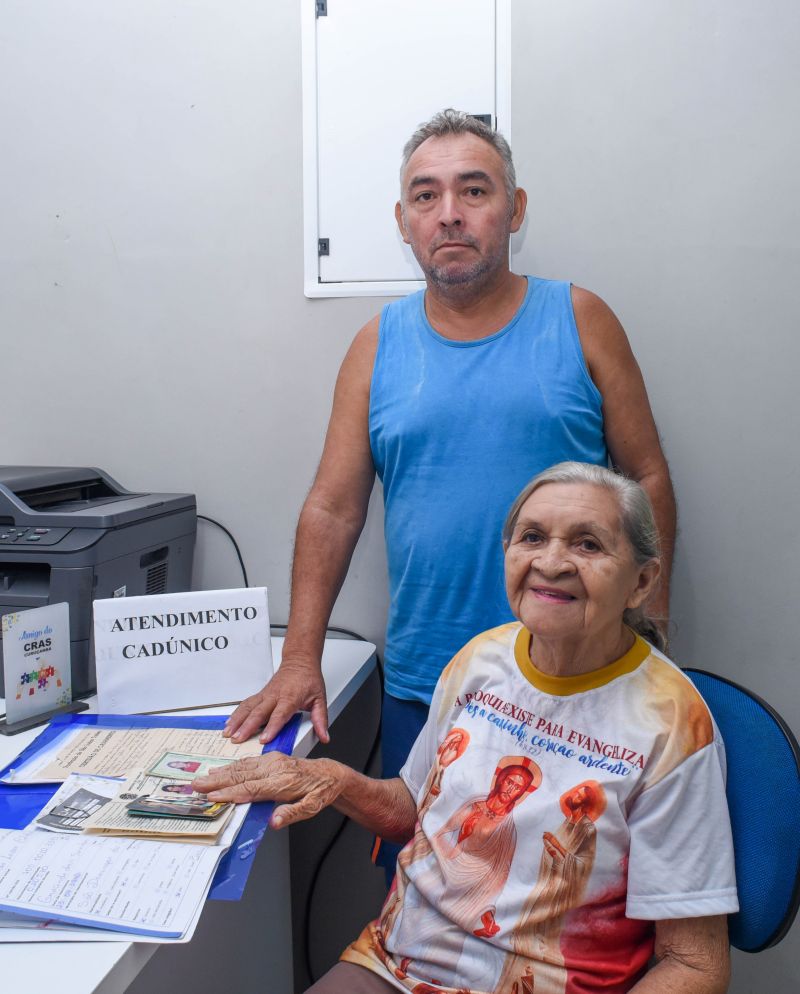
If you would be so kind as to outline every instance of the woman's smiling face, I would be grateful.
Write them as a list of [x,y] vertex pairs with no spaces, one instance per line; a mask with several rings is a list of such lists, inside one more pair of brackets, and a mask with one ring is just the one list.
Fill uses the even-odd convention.
[[621,627],[624,609],[638,607],[650,592],[658,572],[656,562],[638,565],[622,525],[616,496],[604,487],[581,483],[547,483],[538,488],[522,506],[506,549],[505,562],[506,589],[512,611],[531,633],[544,639],[582,642]]

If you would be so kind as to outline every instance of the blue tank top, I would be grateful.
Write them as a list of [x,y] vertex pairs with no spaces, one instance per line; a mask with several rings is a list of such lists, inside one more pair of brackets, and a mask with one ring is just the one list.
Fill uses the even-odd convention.
[[562,459],[607,464],[600,394],[588,375],[571,304],[570,284],[529,277],[525,299],[511,322],[495,334],[473,341],[453,341],[438,334],[426,319],[423,291],[387,305],[382,312],[370,394],[369,428],[372,456],[383,485],[390,596],[385,659],[387,692],[398,698],[428,702],[439,675],[452,656],[475,634],[512,619],[504,588],[501,526],[512,501],[532,476]]

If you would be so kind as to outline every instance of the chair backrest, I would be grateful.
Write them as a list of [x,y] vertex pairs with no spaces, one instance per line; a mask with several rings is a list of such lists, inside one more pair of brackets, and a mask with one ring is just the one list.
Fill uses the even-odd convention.
[[692,680],[710,708],[725,743],[727,762],[727,797],[731,816],[740,911],[728,918],[731,945],[748,952],[757,952],[779,943],[791,927],[800,903],[800,750],[794,734],[773,708],[754,694],[729,680],[701,670],[685,669],[685,673]]

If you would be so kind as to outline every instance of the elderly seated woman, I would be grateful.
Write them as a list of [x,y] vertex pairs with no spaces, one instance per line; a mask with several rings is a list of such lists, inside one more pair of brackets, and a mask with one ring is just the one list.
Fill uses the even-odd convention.
[[708,994],[727,990],[729,966],[725,915],[738,910],[724,781],[724,750],[709,711],[692,684],[657,648],[658,632],[641,614],[659,574],[657,535],[649,501],[640,486],[601,467],[565,462],[535,477],[511,507],[503,534],[507,595],[517,621],[478,635],[453,658],[437,684],[427,722],[397,780],[371,780],[332,760],[297,760],[275,754],[239,761],[194,782],[214,800],[278,800],[271,825],[285,826],[331,805],[385,838],[406,842],[383,911],[343,953],[341,961],[311,989],[317,994],[390,991],[525,994],[628,992],[639,994]]

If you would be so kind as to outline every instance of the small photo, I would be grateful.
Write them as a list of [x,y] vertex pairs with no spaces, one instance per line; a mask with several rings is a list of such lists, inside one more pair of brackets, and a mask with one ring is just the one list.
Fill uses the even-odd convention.
[[44,814],[36,819],[36,823],[53,829],[77,833],[81,832],[86,819],[108,803],[110,799],[81,788],[73,794],[51,808]]
[[196,777],[205,775],[215,768],[229,764],[234,760],[218,757],[199,756],[166,751],[148,772],[151,776],[190,781]]
[[211,819],[215,818],[228,808],[228,804],[197,799],[169,798],[157,798],[150,796],[143,796],[129,803],[126,807],[127,813],[134,817],[158,817]]
[[[158,787],[158,794],[169,796],[171,795],[192,796],[194,793],[190,783],[168,783]],[[195,795],[199,797],[201,795]]]

